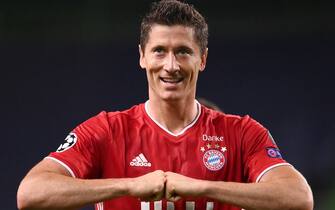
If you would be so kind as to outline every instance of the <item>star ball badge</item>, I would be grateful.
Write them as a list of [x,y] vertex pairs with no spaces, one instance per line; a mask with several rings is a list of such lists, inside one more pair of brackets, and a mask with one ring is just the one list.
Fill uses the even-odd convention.
[[55,151],[58,152],[62,152],[70,148],[76,144],[77,140],[77,135],[75,133],[72,132],[65,138],[65,142],[59,146],[57,150]]
[[226,147],[222,147],[217,144],[214,145],[212,149],[212,145],[208,143],[206,146],[207,147],[202,147],[199,149],[203,152],[204,152],[203,158],[203,162],[206,168],[212,171],[217,171],[221,169],[225,164],[226,160],[224,156],[224,152],[226,152]]

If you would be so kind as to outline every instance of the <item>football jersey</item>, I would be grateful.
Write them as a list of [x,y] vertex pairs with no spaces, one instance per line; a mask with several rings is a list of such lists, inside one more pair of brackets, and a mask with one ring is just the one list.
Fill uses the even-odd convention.
[[[262,175],[272,168],[287,164],[282,158],[278,148],[268,131],[260,124],[248,116],[243,117],[221,113],[207,108],[198,103],[198,114],[195,120],[178,134],[174,134],[163,127],[149,115],[147,103],[137,105],[127,110],[119,112],[102,112],[79,125],[67,136],[64,143],[47,157],[61,164],[75,177],[84,179],[137,177],[158,170],[169,171],[181,174],[192,178],[215,181],[240,182],[244,183],[253,182],[258,182]],[[166,200],[149,202],[142,202],[136,197],[125,196],[95,204],[96,210],[234,210],[239,208],[203,197],[198,198],[186,197],[174,202],[167,202]]]

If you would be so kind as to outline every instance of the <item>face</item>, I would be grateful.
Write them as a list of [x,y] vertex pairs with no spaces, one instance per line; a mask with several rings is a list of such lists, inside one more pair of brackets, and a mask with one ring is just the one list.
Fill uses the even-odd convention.
[[207,56],[207,51],[201,55],[200,49],[194,38],[194,31],[191,27],[187,27],[179,25],[172,26],[160,25],[153,25],[150,32],[148,41],[144,49],[140,49],[140,66],[146,70],[149,88],[149,98],[151,99],[171,100],[194,99],[195,97],[196,85],[199,72],[204,70]]

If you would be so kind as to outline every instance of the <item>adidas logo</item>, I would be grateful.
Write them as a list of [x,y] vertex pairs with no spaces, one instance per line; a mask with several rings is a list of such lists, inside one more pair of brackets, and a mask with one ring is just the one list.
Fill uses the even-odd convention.
[[143,154],[142,152],[141,154],[140,154],[130,162],[130,166],[148,167],[151,167],[151,163],[149,162],[148,161]]

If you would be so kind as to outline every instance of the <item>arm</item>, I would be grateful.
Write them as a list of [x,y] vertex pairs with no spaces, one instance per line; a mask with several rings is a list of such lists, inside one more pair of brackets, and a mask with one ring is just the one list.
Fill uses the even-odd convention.
[[33,168],[22,181],[19,187],[17,195],[17,204],[19,209],[77,209],[85,205],[94,203],[126,195],[138,197],[144,200],[154,200],[159,199],[163,196],[162,192],[164,188],[165,178],[163,171],[156,171],[139,177],[133,178],[107,179],[101,179],[89,180],[73,178],[63,166],[49,159],[44,159]]
[[257,209],[272,210],[276,209],[281,210],[285,209],[308,210],[313,210],[313,196],[310,188],[303,176],[291,166],[280,166],[269,171],[262,177],[259,183],[237,183],[233,182],[211,181],[200,180],[194,179],[170,172],[167,173],[166,193],[167,199],[174,201],[180,197],[189,196],[196,196],[205,197],[217,200],[221,202],[227,203],[247,209]]

